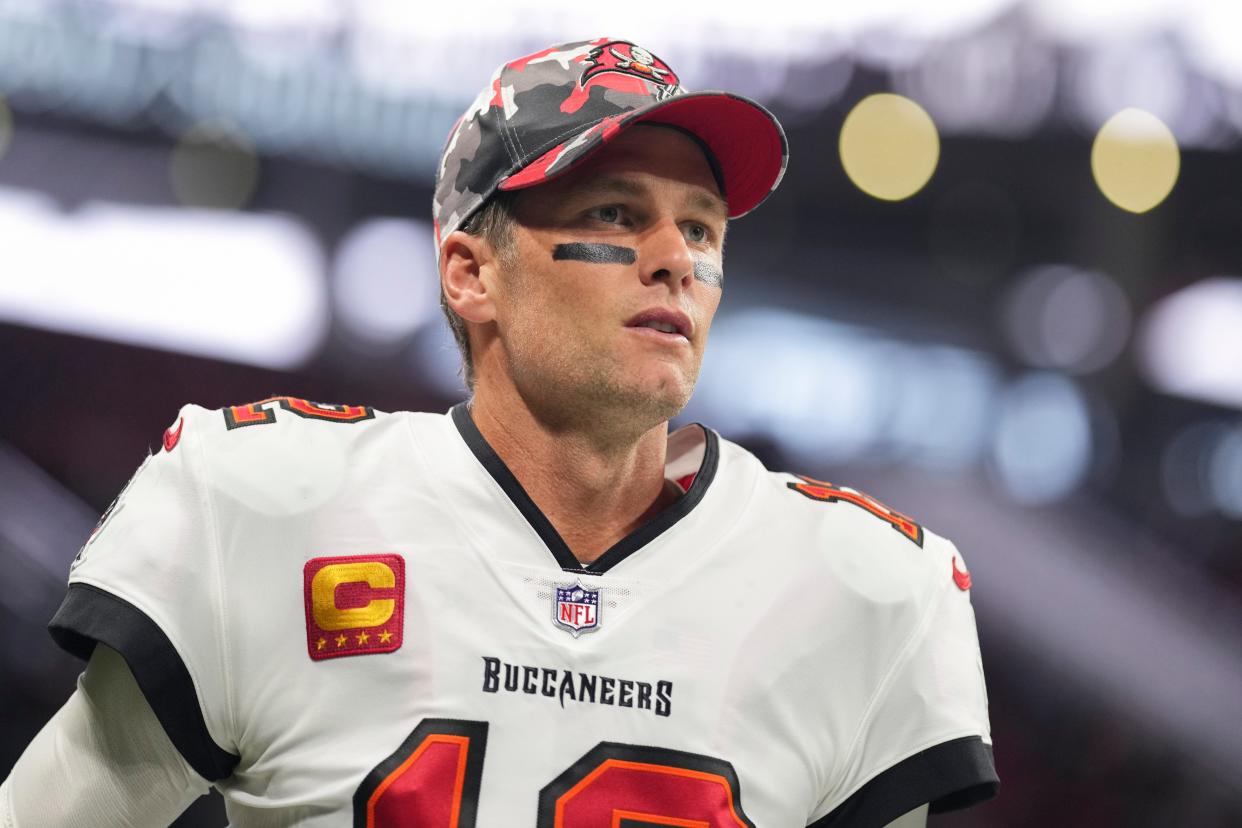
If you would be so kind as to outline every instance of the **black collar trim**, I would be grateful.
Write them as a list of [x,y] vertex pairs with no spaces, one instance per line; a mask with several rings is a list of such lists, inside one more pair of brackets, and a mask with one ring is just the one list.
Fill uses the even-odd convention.
[[652,541],[688,514],[702,499],[715,476],[719,462],[718,438],[714,431],[696,423],[704,432],[706,442],[700,467],[690,488],[664,510],[613,545],[591,564],[583,565],[574,555],[559,533],[530,497],[504,462],[487,442],[473,421],[466,403],[458,403],[450,412],[454,423],[468,447],[544,542],[563,571],[597,575],[604,573]]

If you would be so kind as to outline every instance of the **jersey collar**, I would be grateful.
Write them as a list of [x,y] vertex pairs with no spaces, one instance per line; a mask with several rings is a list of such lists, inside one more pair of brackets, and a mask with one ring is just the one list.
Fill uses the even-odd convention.
[[563,570],[588,574],[602,574],[654,540],[692,511],[702,499],[715,476],[720,456],[718,438],[714,431],[697,423],[686,428],[700,428],[704,436],[704,448],[701,462],[689,488],[664,510],[620,540],[590,564],[582,564],[574,555],[557,530],[530,497],[504,462],[487,442],[473,421],[465,402],[451,408],[451,418],[467,446],[539,536]]

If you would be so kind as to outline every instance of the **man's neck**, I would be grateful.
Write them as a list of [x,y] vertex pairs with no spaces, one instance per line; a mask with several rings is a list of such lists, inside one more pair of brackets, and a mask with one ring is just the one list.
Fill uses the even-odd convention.
[[475,425],[565,541],[580,562],[590,564],[622,538],[659,512],[681,493],[675,484],[667,484],[664,475],[667,440],[667,421],[635,436],[604,433],[584,421],[549,423],[539,417],[516,395],[479,388],[469,408]]

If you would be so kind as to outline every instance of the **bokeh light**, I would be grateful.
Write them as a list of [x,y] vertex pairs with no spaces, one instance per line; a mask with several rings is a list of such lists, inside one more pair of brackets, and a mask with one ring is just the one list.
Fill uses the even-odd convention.
[[1100,272],[1083,270],[1067,265],[1046,265],[1030,269],[1021,275],[1010,292],[1004,314],[1007,336],[1018,356],[1030,365],[1064,370],[1078,374],[1099,370],[1113,362],[1128,341],[1131,325],[1131,312],[1127,297],[1113,280]]
[[1214,502],[1220,512],[1231,519],[1242,519],[1242,427],[1235,426],[1223,435],[1215,447],[1209,464],[1209,479]]
[[193,127],[184,134],[172,151],[170,161],[170,180],[173,192],[178,201],[188,206],[222,209],[239,209],[248,202],[256,189],[259,173],[259,160],[250,141],[236,129],[217,123],[205,123]]
[[1142,369],[1151,385],[1165,393],[1242,408],[1242,338],[1242,278],[1219,276],[1201,280],[1166,296],[1151,306],[1144,317],[1139,340]]
[[711,423],[724,434],[761,436],[788,450],[792,456],[881,465],[898,461],[936,470],[964,468],[978,459],[989,429],[998,371],[987,355],[952,346],[898,341],[874,329],[778,308],[753,308],[719,317],[712,327],[712,346],[707,351],[695,393],[684,415]]
[[431,224],[406,219],[378,218],[365,221],[351,230],[341,242],[335,260],[333,284],[334,303],[340,319],[353,339],[369,350],[390,350],[398,346],[437,311],[437,294],[434,268],[435,256]]
[[1213,120],[1212,107],[1197,99],[1197,79],[1189,67],[1183,50],[1162,32],[1154,31],[1147,34],[1104,43],[1085,54],[1067,69],[1069,111],[1084,131],[1095,131],[1125,105],[1153,115],[1175,132],[1181,143],[1202,141],[1205,125]]
[[1073,492],[1083,480],[1089,470],[1092,456],[1092,445],[1089,408],[1082,394],[1072,382],[1055,373],[1037,373],[1018,378],[1001,396],[992,444],[991,468],[1006,492],[1018,502],[1028,505],[1040,505],[1058,501]]
[[1136,213],[1146,212],[1161,203],[1171,191],[1177,180],[1180,167],[1180,151],[1176,140],[1169,128],[1157,117],[1141,109],[1127,108],[1110,118],[1098,131],[1092,147],[1091,166],[1097,185],[1108,200],[1120,208]]
[[939,157],[939,137],[935,124],[925,110],[909,98],[890,93],[881,93],[869,96],[858,103],[847,116],[841,128],[839,146],[842,163],[849,178],[862,191],[878,199],[894,201],[908,198],[923,188],[934,173]]
[[855,66],[846,53],[828,53],[803,60],[793,60],[786,66],[782,86],[777,93],[777,98],[796,112],[817,113],[837,99],[845,90],[854,76]]
[[328,301],[320,243],[306,224],[291,216],[139,206],[96,201],[67,214],[53,200],[20,192],[15,197],[0,189],[0,227],[4,227],[4,273],[23,274],[23,278],[0,278],[0,320],[37,328],[278,369],[298,368],[318,350],[328,330]]
[[916,65],[894,77],[896,88],[922,102],[943,134],[978,133],[1017,137],[1029,134],[1047,119],[1056,102],[1058,75],[1056,56],[1047,44],[1026,36],[1019,28],[995,27],[972,33],[969,37],[950,39],[934,44]]
[[1165,498],[1175,513],[1184,518],[1199,518],[1212,512],[1218,498],[1214,491],[1213,474],[1214,459],[1229,430],[1226,424],[1218,421],[1195,422],[1176,433],[1163,450],[1160,462],[1160,474]]

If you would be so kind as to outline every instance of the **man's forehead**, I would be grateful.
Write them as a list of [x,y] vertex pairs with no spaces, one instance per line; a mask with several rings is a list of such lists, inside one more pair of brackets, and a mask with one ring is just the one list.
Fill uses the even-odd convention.
[[[643,174],[631,173],[608,173],[606,174],[586,175],[571,183],[570,192],[576,195],[588,196],[613,194],[635,197],[651,197],[653,190],[651,184]],[[701,185],[692,182],[682,181],[688,188],[685,199],[690,206],[718,214],[722,218],[727,218],[728,210],[726,202],[717,194]]]
[[533,190],[556,192],[563,196],[584,193],[611,192],[626,195],[651,195],[651,188],[657,179],[666,179],[680,183],[698,192],[696,196],[703,207],[728,217],[728,211],[710,154],[702,144],[679,128],[660,124],[639,123],[632,126],[601,147],[582,163]]

